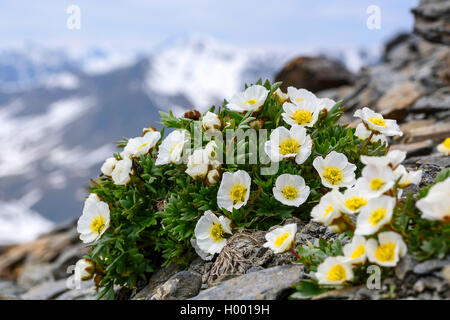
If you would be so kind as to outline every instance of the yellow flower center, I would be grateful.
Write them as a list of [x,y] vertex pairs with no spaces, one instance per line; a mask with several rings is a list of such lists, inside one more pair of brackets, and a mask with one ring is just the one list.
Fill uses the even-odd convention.
[[148,142],[145,143],[139,146],[138,150],[140,150],[145,147],[150,143]]
[[388,243],[382,244],[376,249],[375,256],[378,261],[385,262],[390,262],[394,260],[395,256],[395,243],[390,242]]
[[101,216],[97,216],[91,221],[90,226],[92,233],[96,234],[100,234],[104,229],[106,225],[106,221],[105,217]]
[[378,225],[381,220],[386,216],[387,209],[385,208],[379,208],[377,209],[372,211],[370,216],[368,220],[370,224],[374,226]]
[[210,231],[209,234],[212,240],[219,242],[223,240],[224,236],[224,230],[222,226],[219,222],[214,222],[209,230]]
[[230,190],[230,195],[232,200],[234,204],[238,203],[243,202],[245,201],[245,197],[247,192],[247,190],[245,186],[241,184],[235,184]]
[[384,184],[384,183],[383,179],[379,178],[375,178],[370,181],[370,189],[378,191]]
[[169,152],[171,155],[175,149],[180,147],[182,145],[179,143],[174,145],[173,145],[170,151]]
[[282,192],[285,198],[289,200],[295,199],[296,198],[298,194],[298,189],[291,185],[286,185],[288,186],[283,187]]
[[365,253],[365,249],[364,245],[360,244],[362,245],[360,245],[352,252],[351,257],[352,259],[356,259],[363,255]]
[[450,137],[449,137],[445,139],[443,143],[443,145],[446,149],[450,149]]
[[277,247],[281,247],[287,238],[291,236],[291,233],[287,232],[285,233],[284,233],[278,236],[275,240],[275,244]]
[[382,127],[387,128],[387,126],[385,122],[385,121],[382,116],[378,116],[376,117],[371,117],[370,116],[369,121],[375,125],[380,126],[384,126]]
[[304,109],[300,109],[296,111],[295,112],[292,116],[293,119],[300,125],[305,125],[310,123],[312,119],[312,113],[308,110]]
[[327,167],[323,172],[323,178],[329,183],[333,185],[337,185],[341,183],[343,180],[343,174],[341,170],[338,167],[334,166],[329,166],[331,167]]
[[325,213],[324,211],[323,217],[326,217],[329,213],[333,211],[333,207],[331,205],[329,206],[325,209]]
[[245,104],[255,105],[258,101],[255,99],[250,99],[246,101],[245,100]]
[[300,146],[297,140],[296,140],[292,138],[288,138],[281,142],[280,147],[280,153],[283,155],[291,154],[295,154],[297,153]]
[[353,211],[358,211],[361,207],[366,205],[367,204],[367,200],[365,198],[356,196],[352,196],[346,200],[345,205],[347,208]]
[[337,264],[330,268],[326,276],[326,279],[332,281],[339,281],[346,280],[347,277],[345,268],[341,265]]

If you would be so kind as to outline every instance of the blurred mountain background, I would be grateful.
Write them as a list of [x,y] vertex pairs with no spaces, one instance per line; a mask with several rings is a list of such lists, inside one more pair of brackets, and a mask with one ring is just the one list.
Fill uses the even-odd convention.
[[[182,21],[177,25],[162,22],[167,9],[162,1],[155,1],[160,7],[148,11],[147,19],[157,18],[151,29],[139,24],[139,14],[120,15],[120,5],[113,1],[105,11],[116,15],[114,22],[88,20],[97,13],[102,18],[101,8],[80,0],[82,31],[65,29],[67,2],[58,3],[49,0],[48,7],[22,3],[23,10],[19,10],[18,1],[5,1],[0,18],[0,89],[0,216],[0,245],[28,241],[59,223],[73,219],[80,215],[90,178],[97,176],[103,160],[115,151],[114,141],[139,135],[142,128],[152,125],[158,127],[158,110],[172,110],[180,116],[187,109],[195,108],[201,111],[230,97],[247,83],[255,82],[259,78],[273,80],[286,64],[298,56],[324,57],[334,65],[342,65],[340,74],[352,84],[354,75],[364,66],[376,64],[383,60],[384,43],[398,31],[412,29],[412,16],[409,11],[417,1],[403,1],[401,5],[387,1],[378,1],[382,10],[382,30],[369,30],[365,24],[368,15],[365,9],[372,3],[344,1],[338,7],[321,0],[314,4],[303,1],[285,6],[291,10],[298,8],[298,21],[295,12],[284,12],[283,6],[271,3],[250,1],[233,22],[233,13],[242,5],[237,1],[230,1],[226,13],[218,6],[209,18],[201,24],[203,17],[191,17],[192,21]],[[139,11],[147,7],[144,1],[130,1],[130,11]],[[259,27],[252,21],[242,22],[251,11],[259,21]],[[179,1],[167,1],[167,6],[177,6],[181,12],[185,4]],[[194,1],[189,5],[208,9],[203,1]],[[57,18],[45,20],[54,10],[59,10]],[[57,21],[62,32],[53,33]],[[99,33],[99,25],[105,27],[104,34]],[[322,67],[332,71],[341,69],[329,69],[325,61]],[[236,30],[234,23],[247,29]],[[354,19],[355,28],[347,19]]]

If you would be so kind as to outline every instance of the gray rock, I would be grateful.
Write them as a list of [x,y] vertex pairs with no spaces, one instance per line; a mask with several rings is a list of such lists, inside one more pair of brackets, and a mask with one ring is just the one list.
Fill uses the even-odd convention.
[[154,290],[154,294],[147,300],[176,300],[187,299],[195,296],[199,293],[202,283],[202,279],[200,275],[189,271],[183,271],[176,274],[163,284],[158,287]]
[[416,8],[412,9],[413,14],[415,15],[414,32],[428,40],[428,41],[450,45],[450,25],[448,22],[450,18],[450,2],[446,0],[421,0]]
[[80,287],[75,289],[69,290],[60,295],[56,297],[56,300],[96,300],[97,293],[94,282],[92,281],[83,281],[80,283]]
[[17,283],[21,286],[28,288],[31,288],[39,284],[47,281],[51,281],[55,280],[53,274],[54,269],[52,265],[48,264],[28,264],[24,266],[24,267],[17,280]]
[[303,266],[292,264],[288,265],[279,266],[247,274],[238,277],[224,282],[216,287],[208,289],[202,292],[197,296],[192,299],[195,300],[275,300],[286,289],[298,283],[303,275]]
[[44,282],[34,287],[20,297],[23,299],[28,300],[46,300],[53,299],[59,295],[67,291],[68,289],[66,279],[61,280]]
[[414,268],[417,264],[418,263],[412,256],[408,255],[407,255],[402,259],[401,259],[399,263],[395,269],[395,274],[400,280],[404,279],[407,273],[412,272]]
[[13,282],[6,280],[4,280],[0,279],[0,300],[20,299],[21,295],[26,292],[26,289],[20,286]]
[[450,260],[448,259],[438,260],[440,259],[432,259],[419,264],[414,267],[413,271],[417,274],[423,275],[428,274],[436,270],[440,270],[450,264]]
[[145,299],[153,295],[154,289],[168,280],[168,279],[179,271],[180,271],[180,266],[173,264],[166,267],[163,267],[156,271],[151,277],[148,284],[133,297],[134,300],[138,300]]

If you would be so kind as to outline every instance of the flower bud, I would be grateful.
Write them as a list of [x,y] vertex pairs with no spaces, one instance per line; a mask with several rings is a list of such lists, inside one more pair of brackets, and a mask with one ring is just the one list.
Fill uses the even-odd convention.
[[95,272],[96,266],[94,261],[89,259],[81,259],[76,263],[75,268],[75,278],[84,281],[90,280],[93,276]]
[[253,129],[258,130],[263,128],[264,122],[262,119],[256,119],[252,121],[249,124],[249,126]]
[[143,136],[147,133],[150,132],[154,132],[158,131],[156,129],[152,127],[147,127],[149,128],[143,128],[142,132],[142,136]]
[[220,174],[218,170],[214,169],[208,172],[206,181],[208,185],[213,185],[217,183],[220,179]]
[[216,114],[209,111],[202,117],[202,125],[205,131],[210,130],[208,129],[215,130],[220,130],[222,126],[222,123],[219,116]]
[[196,120],[200,119],[201,115],[201,113],[199,111],[195,110],[189,110],[185,112],[184,117],[189,119]]

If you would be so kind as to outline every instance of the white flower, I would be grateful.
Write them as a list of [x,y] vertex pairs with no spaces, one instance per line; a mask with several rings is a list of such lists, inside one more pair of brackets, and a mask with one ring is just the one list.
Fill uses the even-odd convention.
[[110,211],[107,203],[100,201],[98,202],[89,204],[84,208],[83,213],[79,219],[77,225],[77,230],[80,234],[80,239],[85,243],[90,243],[96,240],[102,236],[109,226],[110,222]]
[[217,153],[216,148],[217,150],[217,145],[215,141],[210,141],[205,147],[205,151],[207,155],[207,157],[211,160],[213,160],[217,158]]
[[297,224],[293,223],[277,228],[270,232],[266,233],[265,237],[266,241],[263,246],[269,248],[276,253],[282,253],[290,249],[294,243],[297,230]]
[[372,131],[377,134],[383,134],[386,136],[402,136],[403,134],[400,129],[400,128],[395,120],[390,120],[384,119],[382,115],[378,113],[376,113],[372,110],[366,107],[355,111],[354,116],[360,118],[367,125],[368,129]]
[[185,130],[175,130],[168,135],[160,144],[157,158],[154,165],[162,165],[172,163],[177,164],[181,163],[182,157],[182,153],[184,149],[185,145],[189,138],[189,133]]
[[393,210],[395,206],[395,198],[386,196],[383,196],[369,200],[366,206],[362,208],[360,213],[357,218],[356,228],[355,233],[357,235],[369,235],[373,234],[386,224],[390,222],[393,214]]
[[369,239],[366,244],[367,256],[370,262],[375,263],[381,266],[392,267],[396,265],[400,258],[407,254],[407,247],[405,243],[400,235],[394,232],[389,231],[387,232],[383,232],[378,234],[378,242],[374,239]]
[[321,198],[319,203],[313,208],[311,212],[311,216],[313,221],[321,223],[327,226],[329,226],[337,219],[341,217],[341,212],[339,208],[337,197],[338,190],[334,189],[326,194]]
[[282,92],[280,88],[278,88],[274,93],[273,95],[277,97],[279,102],[281,103],[285,102],[288,98],[288,95]]
[[287,102],[284,103],[283,106],[284,113],[282,113],[283,120],[291,126],[296,125],[306,126],[308,127],[312,126],[317,122],[318,116],[320,111],[318,101],[314,94],[304,89],[296,89],[292,87],[288,87],[288,95],[290,98],[291,103]]
[[446,156],[449,156],[450,154],[450,137],[447,137],[442,143],[437,146],[437,150],[442,153]]
[[416,206],[422,213],[422,218],[429,220],[435,220],[446,221],[450,220],[450,177],[445,180],[437,183],[430,188],[428,192],[427,196],[421,199],[416,202]]
[[333,100],[329,98],[318,98],[319,111],[320,110],[326,109],[327,111],[331,111],[331,110],[336,104],[337,103]]
[[88,197],[85,201],[84,204],[83,210],[82,212],[84,213],[88,211],[88,209],[89,211],[91,206],[95,205],[101,201],[99,197],[94,193],[90,193]]
[[286,174],[282,174],[276,179],[275,186],[273,189],[273,193],[275,198],[282,203],[289,206],[293,206],[297,207],[304,203],[308,197],[310,192],[310,187],[306,186],[305,181],[301,176],[297,175]]
[[205,131],[209,130],[209,129],[213,130],[218,129],[220,130],[222,126],[221,120],[220,119],[218,115],[212,112],[209,111],[202,117],[201,122],[202,120],[202,125]]
[[92,279],[93,276],[95,272],[95,262],[89,259],[79,259],[75,265],[74,274],[75,275],[75,279],[77,279],[80,281],[86,281]]
[[363,236],[355,235],[350,243],[346,244],[343,248],[344,255],[346,259],[344,260],[348,262],[349,262],[353,264],[361,264],[365,262],[366,260],[366,241],[364,237]]
[[111,157],[106,159],[101,168],[101,172],[105,175],[107,176],[111,176],[116,164],[117,164],[118,160],[114,157]]
[[345,190],[344,194],[336,193],[339,200],[340,206],[341,211],[350,214],[357,214],[367,204],[369,199],[370,199],[367,195],[365,191],[360,188],[354,187]]
[[192,238],[190,241],[196,253],[200,256],[202,260],[209,261],[213,259],[214,255],[203,251],[204,250],[201,250],[197,244],[197,240],[196,238]]
[[248,173],[242,170],[239,170],[233,173],[227,172],[223,173],[222,179],[217,195],[217,201],[218,207],[226,210],[231,212],[233,209],[239,209],[247,203],[249,197],[250,191],[251,179]]
[[195,178],[199,178],[202,179],[207,175],[209,166],[209,158],[206,150],[204,149],[197,149],[188,158],[187,168],[185,172],[190,176],[195,179]]
[[207,173],[207,177],[206,180],[209,185],[213,185],[217,183],[218,182],[220,178],[220,174],[218,170],[214,169],[212,170],[211,170]]
[[112,172],[111,176],[113,180],[116,185],[124,185],[128,184],[131,180],[130,173],[131,175],[132,169],[132,160],[126,157],[126,158],[117,162],[113,171]]
[[136,157],[147,153],[154,147],[155,147],[161,136],[160,132],[156,131],[149,131],[142,137],[137,137],[129,139],[125,148],[124,147],[124,152],[129,155]]
[[393,172],[395,176],[396,181],[399,177],[400,179],[398,185],[401,188],[405,188],[412,184],[418,185],[420,183],[422,176],[423,170],[411,171],[409,173],[403,165],[399,165]]
[[371,165],[383,167],[384,166],[388,166],[388,165],[395,169],[398,165],[402,163],[406,157],[406,152],[398,150],[393,150],[388,152],[386,156],[377,157],[373,156],[365,156],[363,155],[359,158],[361,158],[361,162],[366,165]]
[[355,187],[366,192],[367,197],[371,198],[375,198],[381,195],[387,191],[392,188],[395,182],[395,175],[390,167],[386,166],[367,165],[362,171],[362,175],[357,181]]
[[339,256],[337,257],[329,257],[324,260],[318,267],[317,271],[315,275],[319,282],[319,284],[328,285],[340,285],[347,281],[353,280],[354,275],[352,269],[352,265],[346,261],[345,257]]
[[265,143],[264,149],[266,153],[273,162],[278,162],[286,158],[291,158],[295,157],[296,164],[301,164],[307,160],[311,153],[312,143],[310,136],[306,134],[306,130],[304,127],[297,125],[293,125],[290,130],[289,130],[284,127],[279,127],[272,131],[270,135],[270,140]]
[[[364,124],[361,123],[357,125],[355,132],[355,136],[362,140],[369,138],[371,131],[367,129],[364,125]],[[384,144],[388,145],[388,142],[386,137],[382,134],[374,134],[371,139],[370,141],[373,143],[378,142],[376,141],[381,141],[381,143],[386,143]]]
[[355,174],[356,166],[348,162],[347,158],[344,154],[333,151],[327,155],[325,159],[322,157],[318,157],[313,161],[313,165],[319,174],[323,185],[330,188],[350,187],[355,184]]
[[254,85],[249,87],[243,92],[236,93],[230,100],[227,106],[228,109],[239,112],[258,111],[263,105],[266,99],[269,92],[266,88],[260,85]]
[[223,248],[226,244],[227,241],[225,237],[225,233],[232,234],[231,227],[230,228],[231,221],[227,218],[223,216],[217,217],[215,214],[208,210],[204,214],[198,221],[194,230],[197,245],[201,251],[208,254],[212,254],[219,253]]

